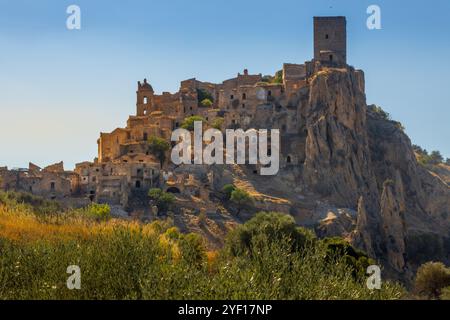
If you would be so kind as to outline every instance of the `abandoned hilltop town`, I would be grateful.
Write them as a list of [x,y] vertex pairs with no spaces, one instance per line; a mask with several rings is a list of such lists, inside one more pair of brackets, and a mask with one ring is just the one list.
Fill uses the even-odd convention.
[[[280,165],[282,170],[301,166],[305,160],[304,152],[299,151],[305,149],[305,125],[301,110],[311,78],[324,68],[351,68],[360,91],[364,92],[364,73],[347,65],[346,17],[314,17],[314,58],[302,64],[285,63],[275,76],[264,76],[260,74],[252,74],[246,69],[235,77],[217,84],[191,79],[182,81],[178,93],[163,92],[160,96],[156,94],[147,79],[137,83],[136,102],[136,113],[128,118],[126,127],[116,129],[109,133],[101,133],[98,141],[98,157],[92,162],[79,163],[73,171],[66,171],[62,162],[41,168],[31,162],[28,169],[16,169],[0,168],[1,189],[23,191],[57,200],[82,204],[92,201],[121,206],[132,210],[149,189],[157,187],[181,196],[209,199],[211,193],[226,182],[222,175],[216,176],[213,169],[203,168],[181,170],[168,161],[163,162],[149,150],[149,137],[158,137],[170,141],[172,131],[180,126],[187,117],[201,116],[209,127],[218,122],[222,131],[228,128],[278,128],[281,135]],[[249,170],[256,175],[261,167],[254,165]],[[210,103],[204,103],[205,97]]]

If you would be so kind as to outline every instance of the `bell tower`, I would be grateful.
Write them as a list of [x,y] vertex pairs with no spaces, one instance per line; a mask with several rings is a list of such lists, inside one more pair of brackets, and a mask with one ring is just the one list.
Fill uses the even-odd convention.
[[138,88],[136,93],[137,97],[137,101],[136,105],[137,107],[137,111],[136,115],[139,116],[143,116],[149,114],[151,111],[153,103],[153,98],[154,92],[152,87],[147,81],[145,78],[142,84],[139,80],[138,83]]

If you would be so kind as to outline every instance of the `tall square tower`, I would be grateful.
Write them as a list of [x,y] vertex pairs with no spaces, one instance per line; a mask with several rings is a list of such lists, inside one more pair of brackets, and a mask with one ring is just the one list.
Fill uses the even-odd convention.
[[347,51],[346,18],[342,16],[337,16],[335,17],[314,17],[314,58],[315,60],[325,64],[336,65],[346,65],[347,61]]

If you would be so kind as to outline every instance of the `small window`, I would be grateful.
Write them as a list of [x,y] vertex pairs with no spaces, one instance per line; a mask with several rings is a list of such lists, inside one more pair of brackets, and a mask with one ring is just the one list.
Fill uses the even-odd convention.
[[233,100],[234,99],[234,95],[230,95],[230,100]]
[[148,134],[149,133],[145,132],[143,134],[143,140],[146,141],[148,140]]
[[268,96],[272,96],[272,91],[270,89],[268,92]]
[[135,187],[137,188],[141,188],[141,181],[139,180],[138,179],[135,183]]
[[92,178],[92,182],[96,182],[96,177],[95,176]]
[[329,35],[327,33],[325,36],[325,39],[329,39]]
[[53,191],[55,190],[55,182],[51,182],[50,188],[52,192]]
[[329,58],[330,62],[334,61],[333,60],[333,55],[330,55]]
[[143,103],[146,104],[148,104],[148,98],[146,95],[143,99]]
[[245,100],[246,98],[246,93],[243,93],[242,95],[242,99]]
[[143,171],[141,169],[137,169],[137,174],[139,174]]
[[246,105],[244,104],[242,104],[242,108],[244,108],[245,110]]
[[288,156],[287,159],[287,163],[291,163],[292,161],[291,156]]

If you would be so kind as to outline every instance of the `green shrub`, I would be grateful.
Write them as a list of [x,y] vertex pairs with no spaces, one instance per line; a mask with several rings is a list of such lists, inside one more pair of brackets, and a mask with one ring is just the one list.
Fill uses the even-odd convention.
[[151,136],[148,140],[149,147],[149,151],[157,157],[160,161],[161,167],[165,160],[166,154],[166,152],[170,149],[170,145],[169,142],[162,138],[154,136]]
[[201,104],[202,107],[210,107],[214,104],[213,103],[210,99],[206,98],[202,100],[200,104]]
[[220,117],[218,117],[214,119],[212,123],[212,127],[218,130],[221,130],[224,122],[224,118]]
[[158,188],[153,188],[149,190],[148,194],[149,198],[153,201],[158,208],[159,212],[167,212],[174,202],[175,200],[175,196],[171,193],[165,192],[162,190]]
[[197,89],[198,102],[201,103],[206,99],[212,102],[214,102],[214,98],[213,97],[210,93],[203,89]]
[[203,117],[199,116],[190,116],[184,120],[181,126],[182,128],[187,130],[192,131],[194,130],[194,123],[200,121],[204,123],[205,121],[205,119]]
[[82,211],[87,217],[92,218],[96,220],[107,220],[111,218],[111,209],[109,205],[105,204],[98,204],[94,203],[89,205],[86,209]]
[[450,269],[446,267],[443,263],[439,262],[427,262],[420,267],[417,271],[415,281],[415,291],[420,295],[422,295],[432,299],[436,299],[440,297],[442,289],[446,287],[450,286]]
[[248,192],[242,189],[237,188],[231,192],[230,201],[234,203],[238,208],[238,210],[237,214],[239,214],[242,209],[243,208],[253,203],[253,199],[252,198]]
[[230,200],[232,192],[237,189],[236,188],[234,185],[230,184],[227,184],[223,186],[222,191],[223,192],[225,193],[225,196],[227,200]]
[[288,239],[292,250],[297,250],[303,246],[307,240],[313,241],[314,237],[309,233],[305,232],[304,229],[298,228],[293,217],[285,214],[274,212],[261,212],[248,221],[243,225],[238,226],[235,230],[232,231],[226,241],[225,245],[229,253],[234,256],[245,254],[254,254],[253,242],[255,238],[261,237],[263,234],[269,243],[280,241],[284,239]]
[[328,258],[339,256],[339,257],[343,257],[343,261],[351,268],[352,274],[356,277],[363,277],[366,273],[367,268],[371,265],[376,263],[371,259],[362,251],[356,249],[343,239],[334,237],[332,238],[326,238],[321,241],[325,246],[326,254]]

